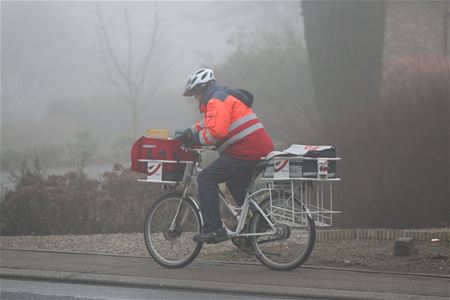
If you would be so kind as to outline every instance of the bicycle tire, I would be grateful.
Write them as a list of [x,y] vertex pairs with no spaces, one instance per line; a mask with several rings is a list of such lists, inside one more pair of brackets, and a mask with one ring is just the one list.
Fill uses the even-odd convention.
[[[202,247],[203,243],[195,243],[192,239],[193,235],[200,232],[202,224],[198,208],[189,198],[182,198],[182,193],[178,192],[172,192],[162,196],[152,205],[147,214],[144,229],[144,236],[147,249],[149,253],[156,262],[162,266],[168,268],[181,268],[191,263],[198,255]],[[186,213],[184,223],[177,230],[170,232],[169,227],[175,215],[181,200],[183,209],[187,209],[181,213]]]
[[[277,261],[273,258],[283,258],[278,252],[271,257],[269,252],[263,251],[263,245],[264,237],[252,236],[252,244],[256,257],[261,263],[274,270],[290,271],[296,268],[303,264],[309,257],[315,245],[316,233],[314,220],[309,215],[304,215],[306,228],[300,232],[293,232],[292,228],[289,228],[289,234],[281,240],[274,239],[274,242],[280,241],[280,243],[284,242],[289,243],[285,248],[289,251],[299,251],[292,260],[284,262]],[[250,225],[250,231],[253,233],[260,233],[267,229],[269,225],[260,212],[255,209],[255,215]],[[261,202],[260,206],[264,212],[268,211],[270,203],[270,199],[268,198]],[[292,241],[288,242],[289,239],[299,238],[299,241],[305,238],[299,235],[299,233],[307,236],[305,243],[296,243]],[[304,211],[304,206],[298,198],[295,198],[295,203],[301,207]],[[271,250],[269,246],[267,251]],[[281,225],[288,227],[286,224]],[[274,197],[271,198],[274,202]]]

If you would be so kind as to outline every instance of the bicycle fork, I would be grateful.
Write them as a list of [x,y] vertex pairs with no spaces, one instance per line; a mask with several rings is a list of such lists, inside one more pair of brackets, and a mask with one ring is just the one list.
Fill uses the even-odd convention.
[[[189,188],[189,184],[186,184],[179,202],[177,209],[170,226],[168,230],[170,231],[168,232],[176,232],[177,229],[181,228],[186,220],[189,211],[188,209],[184,209],[185,204],[184,203],[188,193]],[[197,210],[199,210],[199,208],[195,205],[195,201],[194,200],[194,204]]]

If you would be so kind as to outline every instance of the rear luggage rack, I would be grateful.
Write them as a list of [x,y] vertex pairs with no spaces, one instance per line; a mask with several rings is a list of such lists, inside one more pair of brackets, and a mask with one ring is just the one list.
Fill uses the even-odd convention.
[[307,225],[307,217],[309,216],[313,218],[317,226],[326,227],[332,226],[333,220],[333,214],[341,212],[333,210],[333,183],[341,180],[336,177],[336,163],[341,158],[331,157],[278,156],[271,159],[261,179],[266,181],[269,190],[270,198],[270,210],[271,218],[277,222],[296,227],[303,227]]

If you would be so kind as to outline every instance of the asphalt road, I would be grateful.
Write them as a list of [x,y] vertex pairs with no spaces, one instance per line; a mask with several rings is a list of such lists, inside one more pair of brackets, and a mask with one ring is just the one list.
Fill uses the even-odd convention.
[[266,295],[274,297],[288,296],[303,297],[317,297],[331,299],[348,298],[359,299],[449,299],[450,276],[430,276],[418,274],[401,274],[329,268],[302,267],[290,272],[276,272],[258,264],[196,261],[183,269],[166,269],[157,265],[151,258],[114,256],[35,251],[0,250],[0,276],[4,278],[52,280],[75,283],[96,283],[96,284],[173,289],[187,289],[192,291],[213,292],[229,292],[252,295]]
[[[211,299],[220,300],[265,300],[259,296],[254,296],[239,294],[207,293],[188,291],[190,290],[175,290],[148,288],[122,287],[100,285],[63,283],[39,281],[19,280],[14,280],[2,279],[0,282],[0,299],[19,300],[27,300],[31,299],[36,300],[93,300],[104,299],[127,300],[166,300],[173,299],[196,300],[207,300]],[[270,297],[270,299],[287,299],[285,298],[276,298]]]

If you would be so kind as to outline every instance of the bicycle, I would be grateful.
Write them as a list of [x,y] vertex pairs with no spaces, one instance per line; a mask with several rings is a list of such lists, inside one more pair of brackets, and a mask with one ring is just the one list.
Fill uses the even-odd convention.
[[[234,206],[223,192],[219,190],[219,198],[236,222],[235,228],[227,228],[228,235],[235,245],[239,245],[242,240],[248,240],[255,256],[261,263],[274,270],[292,270],[303,264],[311,254],[315,243],[316,235],[316,222],[308,208],[309,200],[300,198],[313,190],[304,182],[298,185],[292,184],[288,186],[282,182],[270,181],[263,187],[255,187],[255,181],[268,166],[270,160],[262,160],[257,164],[248,188],[244,203],[241,207]],[[182,180],[169,188],[169,192],[164,194],[150,207],[145,220],[144,234],[146,246],[150,254],[157,263],[167,268],[181,268],[191,263],[198,256],[204,243],[195,243],[192,238],[196,234],[200,233],[202,226],[202,218],[198,201],[193,194],[193,189],[198,187],[196,178],[201,170],[201,154],[207,149],[185,149],[197,153],[193,162],[186,162],[185,172]],[[181,192],[173,187],[182,185]],[[174,161],[163,161],[167,163],[181,163]]]

